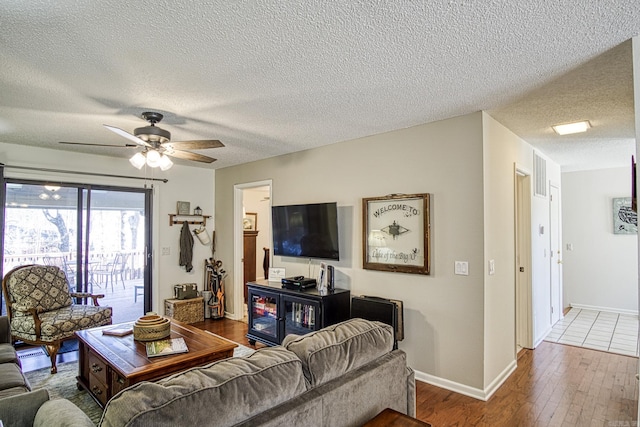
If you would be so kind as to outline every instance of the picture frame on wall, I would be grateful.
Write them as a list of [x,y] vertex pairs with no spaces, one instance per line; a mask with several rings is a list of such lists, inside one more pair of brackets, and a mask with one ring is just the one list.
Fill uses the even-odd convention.
[[180,215],[190,215],[191,211],[190,210],[190,202],[182,201],[178,201],[177,204],[177,214]]
[[362,198],[363,226],[363,269],[430,275],[430,194],[426,193],[419,194],[401,195],[395,194],[386,196],[366,198]]
[[631,197],[624,197],[620,198],[613,198],[613,234],[637,234],[637,213],[633,210]]
[[243,227],[244,231],[256,231],[257,229],[257,213],[246,212],[246,213],[243,220]]

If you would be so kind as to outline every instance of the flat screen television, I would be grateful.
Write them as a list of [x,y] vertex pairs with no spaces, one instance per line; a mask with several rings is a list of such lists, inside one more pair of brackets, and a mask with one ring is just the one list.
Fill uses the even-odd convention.
[[306,204],[279,206],[272,206],[273,255],[282,256],[339,260],[337,206],[336,202],[326,203]]

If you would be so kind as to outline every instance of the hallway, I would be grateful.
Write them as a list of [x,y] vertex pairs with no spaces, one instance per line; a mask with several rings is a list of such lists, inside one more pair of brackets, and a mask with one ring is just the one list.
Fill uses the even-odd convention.
[[583,309],[572,308],[563,318],[555,324],[545,341],[582,347],[625,355],[638,357],[638,316]]

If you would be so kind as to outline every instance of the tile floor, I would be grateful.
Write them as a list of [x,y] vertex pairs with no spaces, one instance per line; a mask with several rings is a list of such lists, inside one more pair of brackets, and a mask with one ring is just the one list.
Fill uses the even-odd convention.
[[583,309],[572,308],[560,321],[555,324],[552,330],[544,340],[547,341],[577,346],[638,357],[638,316]]

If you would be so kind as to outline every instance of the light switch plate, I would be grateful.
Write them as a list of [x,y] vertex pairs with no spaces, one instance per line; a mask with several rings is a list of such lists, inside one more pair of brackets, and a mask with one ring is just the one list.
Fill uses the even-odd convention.
[[170,247],[162,247],[161,252],[161,253],[163,256],[170,255]]
[[468,275],[468,262],[464,261],[455,261],[455,274],[458,275]]
[[494,275],[495,273],[495,261],[496,260],[492,259],[490,260],[489,261],[489,275]]

